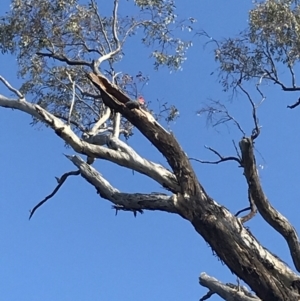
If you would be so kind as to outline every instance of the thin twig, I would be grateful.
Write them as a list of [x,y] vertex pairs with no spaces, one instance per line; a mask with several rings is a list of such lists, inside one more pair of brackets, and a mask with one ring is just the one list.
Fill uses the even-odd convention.
[[211,164],[218,164],[222,162],[229,161],[235,161],[239,163],[241,166],[241,160],[239,158],[232,156],[227,157],[223,157],[219,152],[212,148],[207,146],[204,147],[209,150],[219,157],[221,159],[217,161],[206,161],[193,158],[189,158],[189,160],[191,160],[196,161],[200,163]]
[[248,191],[248,198],[250,205],[250,212],[246,215],[242,217],[241,216],[241,220],[242,224],[243,224],[252,218],[257,213],[257,209],[253,199],[251,195],[251,192],[249,188]]
[[300,98],[296,101],[298,102],[296,102],[292,105],[288,105],[287,108],[293,109],[300,105]]
[[234,146],[238,159],[239,157],[240,162],[242,162],[242,159],[237,147],[237,146],[234,140],[232,140],[232,142]]
[[56,178],[58,183],[58,184],[51,194],[46,197],[40,202],[35,206],[34,207],[30,212],[29,220],[30,220],[37,209],[41,206],[48,200],[54,196],[66,180],[69,176],[76,175],[76,176],[80,174],[80,170],[76,170],[78,171],[73,171],[65,173],[61,178]]
[[247,211],[251,209],[250,205],[249,207],[247,207],[238,211],[235,215],[236,217],[241,213]]
[[[258,122],[257,114],[256,113],[256,109],[257,111],[255,104],[252,99],[249,93],[243,88],[241,84],[238,84],[239,87],[247,97],[252,107],[252,117],[254,122],[255,128],[254,128],[251,136],[252,140],[254,140],[259,136],[260,132],[260,128]],[[260,91],[259,89],[258,91]]]

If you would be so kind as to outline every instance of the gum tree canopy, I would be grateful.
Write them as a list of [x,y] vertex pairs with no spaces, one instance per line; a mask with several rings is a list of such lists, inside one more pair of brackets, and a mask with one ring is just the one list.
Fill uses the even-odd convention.
[[[213,294],[217,294],[225,300],[262,300],[267,301],[300,300],[300,276],[262,245],[244,225],[257,211],[265,221],[286,240],[296,270],[300,272],[300,251],[297,233],[288,220],[270,204],[264,193],[257,170],[253,144],[260,134],[260,128],[257,112],[258,104],[254,102],[248,89],[252,83],[262,102],[265,98],[262,84],[273,83],[285,91],[300,91],[295,75],[295,67],[299,60],[300,48],[300,7],[298,1],[274,0],[256,3],[249,13],[249,27],[236,37],[218,41],[211,39],[215,46],[215,58],[219,65],[219,78],[224,90],[243,93],[252,106],[253,130],[248,136],[221,103],[216,101],[200,109],[199,113],[207,113],[208,119],[215,113],[221,113],[218,123],[234,122],[242,132],[236,156],[224,157],[216,150],[209,148],[219,159],[215,163],[232,160],[241,167],[248,187],[249,213],[242,217],[238,217],[213,199],[198,180],[187,156],[173,134],[159,123],[157,114],[136,100],[140,96],[139,89],[148,79],[142,74],[127,74],[116,65],[126,58],[126,43],[138,40],[150,49],[155,68],[166,66],[171,69],[179,69],[185,59],[186,50],[192,45],[187,36],[193,29],[194,18],[179,20],[176,15],[174,1],[155,0],[111,1],[112,15],[103,14],[94,0],[82,4],[74,0],[14,0],[11,9],[0,21],[0,46],[2,53],[10,53],[17,58],[19,74],[23,81],[21,88],[17,89],[6,80],[5,74],[1,74],[0,80],[15,97],[0,95],[0,106],[22,111],[32,116],[34,123],[42,123],[51,128],[75,153],[67,158],[77,167],[77,171],[64,174],[59,180],[56,189],[32,210],[31,214],[54,194],[70,175],[79,175],[96,188],[101,198],[109,200],[116,210],[130,211],[137,214],[146,210],[158,210],[176,214],[190,222],[226,266],[249,286],[253,293],[243,286],[222,283],[204,273],[199,278],[200,284],[210,290],[201,300],[206,300]],[[106,160],[145,175],[164,187],[167,193],[125,193],[112,186],[93,166],[94,160]],[[170,169],[144,158],[123,141],[132,135],[135,127],[167,160]],[[167,120],[173,120],[178,113],[174,105],[167,108]],[[289,82],[281,78],[280,68],[286,68],[291,76]],[[293,110],[300,104],[300,100],[287,106]],[[121,4],[130,11],[130,15],[122,12]],[[199,35],[209,37],[207,32],[202,31]]]

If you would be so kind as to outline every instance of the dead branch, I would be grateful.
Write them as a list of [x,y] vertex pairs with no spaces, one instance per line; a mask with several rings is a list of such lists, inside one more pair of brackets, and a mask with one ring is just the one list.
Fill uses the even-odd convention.
[[238,158],[233,156],[225,157],[223,156],[218,152],[212,148],[207,146],[204,147],[209,150],[219,157],[220,159],[221,160],[213,161],[207,161],[194,158],[189,158],[189,160],[191,160],[196,161],[200,163],[211,164],[217,164],[228,161],[235,161],[239,163],[240,166],[241,164],[241,160]]
[[98,194],[103,198],[108,200],[117,206],[118,210],[130,211],[135,212],[140,212],[143,210],[156,210],[165,211],[171,213],[178,213],[178,212],[175,206],[176,199],[176,195],[169,196],[165,194],[159,193],[142,194],[138,193],[122,193],[114,187],[96,170],[79,157],[77,156],[66,156],[70,161],[79,168],[81,176],[96,188]]
[[[196,113],[199,115],[206,114],[207,116],[207,122],[211,123],[213,127],[215,127],[221,124],[225,124],[228,122],[232,122],[245,137],[247,135],[246,134],[239,122],[232,116],[224,105],[219,101],[213,100],[209,100],[212,104],[210,105],[206,105]],[[217,114],[218,116],[219,117],[215,118],[214,118]]]
[[299,239],[295,229],[286,218],[271,205],[264,193],[257,172],[256,163],[253,148],[253,142],[251,138],[243,138],[240,142],[240,147],[242,155],[242,161],[244,170],[244,174],[246,178],[251,196],[259,212],[266,222],[271,225],[274,229],[282,235],[286,241],[289,247],[290,253],[293,260],[295,266],[298,271],[300,271],[300,250]]
[[293,103],[295,104],[289,105],[286,107],[292,109],[293,109],[300,105],[300,98],[296,101],[298,102]]
[[[252,107],[252,116],[255,128],[254,126],[251,137],[253,141],[254,140],[258,137],[260,133],[260,129],[258,121],[257,112],[257,108],[249,93],[243,88],[241,84],[238,84],[238,86],[241,90],[247,97]],[[259,93],[261,93],[261,92],[257,86]]]
[[199,283],[200,285],[208,288],[209,289],[209,293],[207,295],[200,299],[201,300],[206,300],[214,293],[218,295],[223,299],[229,301],[262,301],[258,297],[250,293],[246,287],[234,285],[229,283],[225,284],[210,276],[205,273],[201,273],[200,277],[199,278]]
[[250,190],[248,188],[248,198],[250,205],[250,206],[239,211],[234,215],[237,216],[241,213],[245,211],[250,210],[250,212],[246,215],[240,218],[240,219],[243,224],[248,221],[257,213],[257,209],[254,202],[252,197],[251,194]]
[[78,170],[76,171],[74,171],[68,172],[64,174],[59,178],[56,177],[58,184],[51,194],[47,196],[33,208],[30,212],[29,220],[31,219],[36,210],[40,207],[46,202],[50,199],[57,193],[61,186],[62,186],[69,176],[76,175],[74,176],[80,175],[80,171]]
[[92,63],[82,60],[73,60],[67,57],[66,55],[62,54],[56,54],[52,52],[49,53],[37,52],[36,55],[44,57],[47,57],[55,59],[59,61],[64,62],[69,65],[74,66],[86,66],[91,68],[93,67],[93,63],[91,62]]

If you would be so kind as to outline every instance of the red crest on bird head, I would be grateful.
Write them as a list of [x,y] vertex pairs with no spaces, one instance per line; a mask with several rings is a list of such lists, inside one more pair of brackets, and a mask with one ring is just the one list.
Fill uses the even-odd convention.
[[141,96],[138,97],[138,102],[143,105],[145,104],[145,101],[143,97]]

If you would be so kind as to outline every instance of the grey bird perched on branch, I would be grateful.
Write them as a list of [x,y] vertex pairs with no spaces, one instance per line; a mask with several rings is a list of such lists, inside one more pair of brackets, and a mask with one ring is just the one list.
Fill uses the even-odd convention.
[[145,106],[145,101],[143,97],[141,96],[136,100],[127,102],[126,105],[127,108],[131,110],[134,109],[138,109]]

